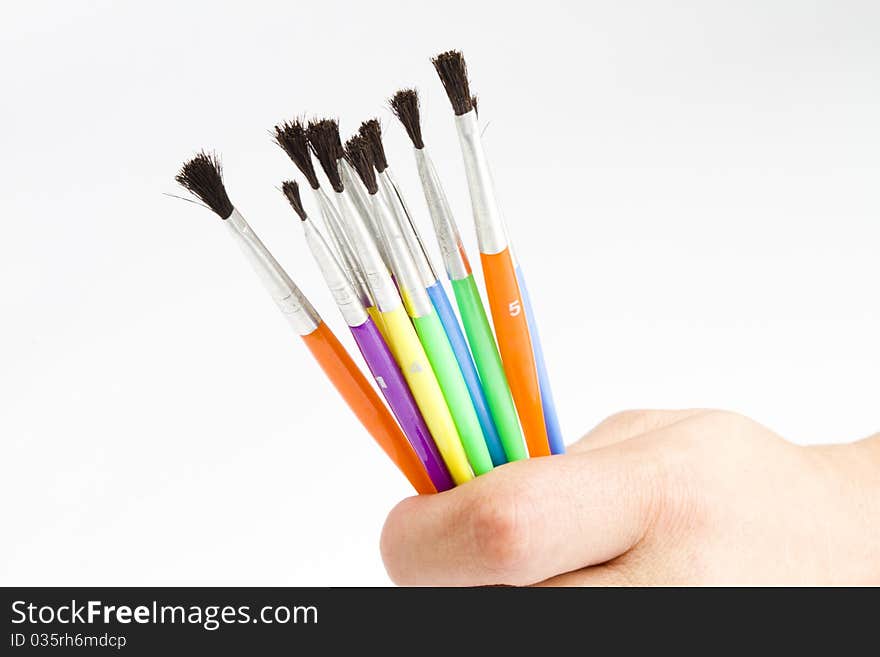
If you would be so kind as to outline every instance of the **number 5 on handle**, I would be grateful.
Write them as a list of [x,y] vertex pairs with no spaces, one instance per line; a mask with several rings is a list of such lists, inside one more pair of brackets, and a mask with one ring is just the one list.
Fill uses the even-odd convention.
[[541,399],[538,377],[527,320],[522,310],[522,300],[509,247],[496,254],[480,254],[490,307],[503,365],[518,412],[529,453],[533,457],[550,455],[550,451]]

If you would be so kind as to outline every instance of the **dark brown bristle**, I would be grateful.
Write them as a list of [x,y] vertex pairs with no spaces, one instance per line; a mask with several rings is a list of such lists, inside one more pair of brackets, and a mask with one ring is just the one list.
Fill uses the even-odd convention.
[[338,121],[331,119],[324,119],[309,122],[307,130],[308,141],[313,153],[318,160],[334,191],[340,193],[344,191],[344,186],[339,172],[338,161],[344,154],[339,133]]
[[370,194],[373,195],[378,192],[378,186],[374,166],[372,149],[366,139],[360,135],[354,135],[345,143],[345,155],[346,159],[356,171]]
[[380,174],[387,169],[388,165],[382,140],[381,127],[378,120],[374,118],[366,121],[362,123],[359,129],[359,134],[367,141],[372,152],[374,165]]
[[403,125],[415,148],[420,149],[424,148],[420,123],[420,112],[418,92],[414,89],[404,89],[398,91],[389,101],[389,105],[394,113]]
[[479,116],[478,103],[478,96],[476,95],[472,95],[471,98],[471,104],[476,115]]
[[283,181],[281,190],[298,216],[304,221],[307,219],[307,215],[303,207],[298,184],[294,181]]
[[433,58],[432,62],[439,76],[456,115],[461,115],[473,110],[473,97],[470,91],[466,65],[463,55],[460,51],[452,50],[440,54]]
[[313,189],[318,189],[320,185],[312,161],[306,129],[302,121],[297,119],[274,126],[274,137],[275,141],[291,159]]
[[190,160],[184,164],[175,178],[178,183],[203,202],[220,217],[225,220],[232,214],[234,208],[227,194],[222,178],[222,166],[219,157],[214,153],[209,153],[203,150]]

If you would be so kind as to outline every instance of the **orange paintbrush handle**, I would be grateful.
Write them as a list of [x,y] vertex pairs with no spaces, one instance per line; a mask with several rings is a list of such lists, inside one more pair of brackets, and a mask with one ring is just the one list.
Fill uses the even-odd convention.
[[546,431],[537,372],[526,315],[509,249],[505,249],[497,254],[480,254],[488,298],[503,365],[519,416],[529,453],[531,457],[551,455]]
[[303,337],[304,342],[335,387],[358,418],[380,446],[409,480],[419,494],[435,493],[436,489],[429,478],[418,457],[400,429],[395,420],[374,389],[337,338],[325,323],[321,323],[315,331]]

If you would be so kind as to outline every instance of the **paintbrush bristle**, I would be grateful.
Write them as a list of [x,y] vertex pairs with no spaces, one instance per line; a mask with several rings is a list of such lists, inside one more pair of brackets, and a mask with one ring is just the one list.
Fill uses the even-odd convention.
[[479,116],[478,103],[478,96],[476,95],[472,95],[471,98],[471,104],[476,115]]
[[389,105],[395,115],[400,121],[416,149],[420,149],[424,148],[420,123],[420,109],[418,92],[414,89],[402,89],[395,93],[393,97],[389,100]]
[[344,191],[344,186],[339,172],[338,161],[344,154],[339,133],[338,121],[331,119],[324,119],[309,122],[307,130],[308,141],[313,153],[318,160],[334,191],[340,193]]
[[359,129],[359,133],[368,143],[372,153],[374,165],[379,173],[382,173],[388,166],[382,139],[381,127],[378,120],[374,118],[366,121],[362,123]]
[[378,192],[378,186],[374,167],[373,154],[370,145],[364,137],[360,135],[354,135],[345,143],[345,155],[346,159],[356,171],[370,194],[373,195]]
[[305,211],[302,203],[298,184],[294,181],[289,180],[282,182],[281,192],[282,192],[298,216],[304,221],[307,219],[307,215]]
[[456,115],[461,115],[473,110],[473,97],[470,91],[466,65],[463,55],[460,51],[452,50],[440,54],[433,58],[432,62],[439,76]]
[[274,140],[291,159],[313,189],[318,189],[320,185],[316,174],[311,156],[306,128],[301,120],[297,119],[274,126]]
[[202,201],[213,211],[225,221],[232,213],[234,208],[227,194],[222,178],[222,167],[220,159],[215,153],[209,153],[203,150],[190,160],[184,164],[175,178],[176,182]]

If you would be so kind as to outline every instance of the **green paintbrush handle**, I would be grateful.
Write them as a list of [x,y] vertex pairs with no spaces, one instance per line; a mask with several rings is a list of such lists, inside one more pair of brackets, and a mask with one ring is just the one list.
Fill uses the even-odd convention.
[[448,338],[437,314],[433,311],[421,317],[413,318],[413,324],[431,365],[457,429],[468,460],[475,474],[480,475],[492,469],[493,465],[483,434],[466,385]]
[[472,274],[451,282],[467,337],[495,425],[498,430],[508,462],[528,458],[516,410],[497,346],[478,290]]

